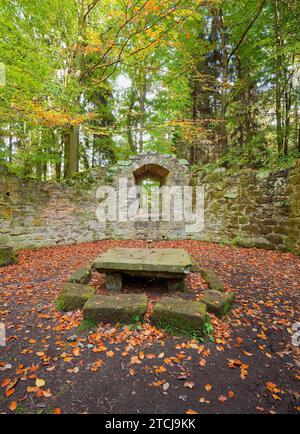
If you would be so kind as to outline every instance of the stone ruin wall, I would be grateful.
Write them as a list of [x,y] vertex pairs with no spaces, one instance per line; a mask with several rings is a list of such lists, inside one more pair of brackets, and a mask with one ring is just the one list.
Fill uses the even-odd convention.
[[[190,174],[187,162],[168,155],[149,153],[119,163],[104,173],[95,171],[84,179],[63,184],[41,183],[33,179],[23,180],[0,168],[0,244],[12,245],[16,249],[45,247],[115,238],[126,239],[182,239],[187,238],[229,243],[247,247],[253,246],[288,251],[300,254],[300,160],[291,170],[282,170],[275,173],[263,173],[245,169],[236,174],[229,174],[222,168],[208,174],[202,172]],[[118,176],[127,176],[132,185],[148,175],[152,176],[158,170],[158,180],[165,185],[205,185],[205,229],[200,233],[185,234],[185,224],[173,222],[130,222],[104,225],[100,224],[96,216],[97,201],[96,194],[98,187],[107,183],[114,185]]]

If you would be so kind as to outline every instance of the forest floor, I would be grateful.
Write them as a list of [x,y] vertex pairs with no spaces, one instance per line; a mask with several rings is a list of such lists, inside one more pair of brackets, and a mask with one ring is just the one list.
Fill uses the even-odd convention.
[[[143,241],[102,241],[78,245],[26,251],[20,253],[19,264],[0,269],[0,321],[6,324],[7,346],[0,348],[0,412],[5,413],[154,413],[158,414],[213,413],[299,413],[299,386],[300,374],[299,347],[292,346],[292,325],[299,319],[300,259],[292,255],[254,249],[241,249],[194,241],[160,242],[153,243],[153,247],[174,247],[187,249],[201,265],[213,268],[225,282],[226,290],[236,291],[236,304],[231,313],[222,321],[212,316],[213,335],[202,343],[173,337],[153,327],[148,321],[149,311],[142,326],[124,328],[104,325],[91,332],[78,327],[83,319],[80,311],[64,314],[56,311],[55,301],[69,275],[78,267],[93,260],[99,253],[114,246],[133,247],[146,247]],[[127,284],[126,291],[146,290],[151,300],[149,309],[167,291],[164,283],[137,280]],[[199,299],[206,286],[200,275],[195,272],[186,279],[190,298]],[[105,293],[103,275],[94,274],[92,281],[99,293]]]

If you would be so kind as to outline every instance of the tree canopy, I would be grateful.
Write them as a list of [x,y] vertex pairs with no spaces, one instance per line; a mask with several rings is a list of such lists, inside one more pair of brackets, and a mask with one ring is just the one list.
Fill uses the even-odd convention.
[[161,0],[46,0],[0,0],[0,162],[18,174],[44,180],[70,178],[80,171],[99,166],[106,166],[115,160],[150,149],[169,153],[186,158],[195,166],[207,164],[241,167],[284,167],[300,156],[300,85],[300,37],[299,32],[300,10],[298,0]]

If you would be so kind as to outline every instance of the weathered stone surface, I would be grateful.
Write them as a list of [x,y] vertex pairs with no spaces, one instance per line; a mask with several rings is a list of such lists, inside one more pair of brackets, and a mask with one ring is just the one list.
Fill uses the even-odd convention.
[[234,302],[235,298],[235,292],[221,293],[218,291],[209,290],[205,292],[204,297],[200,301],[207,306],[207,311],[213,313],[220,318],[227,314],[231,308]]
[[105,278],[106,289],[109,291],[116,292],[120,292],[122,289],[122,274],[120,273],[106,273]]
[[191,336],[193,335],[202,336],[204,332],[204,327],[206,319],[206,305],[200,302],[197,302],[170,297],[164,297],[155,305],[151,320],[155,324],[159,327],[170,331],[175,334],[184,336],[186,335]]
[[224,284],[214,271],[210,269],[204,268],[200,268],[200,272],[207,284],[209,289],[218,291],[223,292],[224,292],[225,288],[224,289]]
[[185,250],[179,249],[140,249],[118,248],[116,249],[112,249],[105,253],[94,261],[92,267],[99,272],[105,272],[116,271],[136,275],[141,275],[161,277],[183,277],[189,272],[192,267],[192,261],[190,256]]
[[[131,164],[117,165],[108,170],[99,168],[83,173],[75,180],[62,184],[40,183],[32,179],[27,180],[21,179],[5,170],[0,176],[0,244],[11,245],[14,249],[46,247],[107,239],[133,239],[174,240],[186,238],[271,249],[288,250],[300,255],[300,159],[293,168],[272,173],[262,173],[249,169],[244,169],[234,174],[227,172],[225,168],[220,168],[212,172],[201,171],[190,174],[187,166],[171,156],[152,152],[134,156],[130,160]],[[114,188],[121,174],[128,178],[128,185],[133,186],[147,177],[157,177],[162,184],[168,186],[205,185],[205,226],[203,231],[197,232],[188,229],[188,222],[165,221],[153,222],[112,222],[102,223],[97,220],[96,211],[98,201],[95,194],[99,186],[106,184],[106,173],[109,177],[110,183]]]
[[72,311],[78,309],[82,309],[87,300],[91,298],[94,294],[96,290],[90,286],[74,283],[68,283],[64,285],[63,291],[58,301],[59,308],[65,311]]
[[86,284],[90,282],[92,275],[90,266],[86,266],[78,269],[72,274],[68,281],[70,283]]
[[14,253],[13,248],[9,246],[0,246],[0,267],[5,266],[12,264],[16,264],[18,262],[17,258]]
[[95,323],[105,322],[112,323],[132,323],[138,318],[141,320],[147,308],[148,299],[146,295],[132,294],[118,294],[120,295],[107,296],[97,295],[89,299],[84,306],[83,313],[84,319],[92,321]]

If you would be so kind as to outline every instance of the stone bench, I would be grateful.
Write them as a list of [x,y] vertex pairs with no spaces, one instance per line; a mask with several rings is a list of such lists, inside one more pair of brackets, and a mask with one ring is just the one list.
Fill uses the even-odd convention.
[[105,273],[106,277],[106,288],[110,291],[122,291],[123,275],[140,276],[159,278],[163,278],[167,279],[168,286],[169,290],[176,291],[184,291],[184,280],[186,276],[191,270],[193,266],[193,262],[191,257],[185,250],[179,249],[141,249],[118,248],[112,249],[95,259],[92,265],[93,269],[101,273]]
[[96,295],[90,298],[85,304],[83,310],[83,316],[85,320],[89,320],[97,324],[101,322],[116,323],[123,323],[127,324],[142,320],[143,316],[147,309],[148,300],[146,295],[142,294],[119,294],[117,295],[108,296],[102,295]]
[[76,283],[68,283],[64,285],[63,291],[61,295],[58,300],[58,305],[61,310],[66,311],[72,311],[76,309],[82,309],[87,300],[93,296],[96,290],[90,286],[85,285]]
[[207,317],[207,306],[203,303],[189,300],[185,300],[178,298],[168,297],[164,297],[155,305],[151,320],[157,327],[165,329],[172,332],[173,334],[191,336],[203,336],[204,332],[204,329]]

